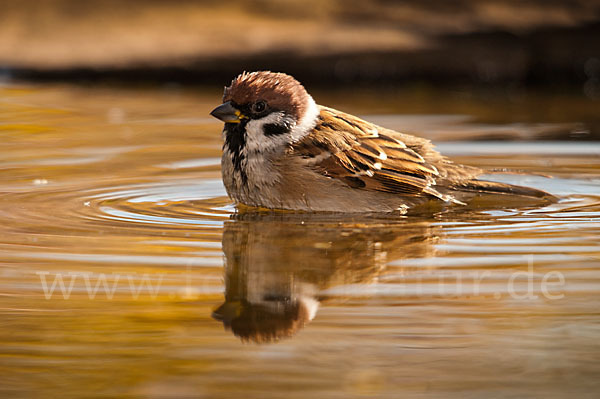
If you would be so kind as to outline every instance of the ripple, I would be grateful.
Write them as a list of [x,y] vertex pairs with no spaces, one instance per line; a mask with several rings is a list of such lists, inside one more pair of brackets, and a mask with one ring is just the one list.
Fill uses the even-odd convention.
[[234,209],[226,206],[231,202],[226,198],[221,181],[215,179],[202,181],[192,180],[179,180],[177,184],[171,183],[144,184],[125,187],[118,187],[118,189],[100,193],[89,197],[89,207],[97,212],[88,215],[88,217],[116,221],[122,221],[147,224],[155,224],[175,226],[182,225],[209,227],[220,227]]
[[[223,263],[221,251],[215,252],[215,246],[219,248],[222,225],[234,211],[219,179],[176,179],[172,181],[128,184],[122,181],[115,185],[76,190],[71,187],[56,187],[48,186],[28,192],[9,193],[0,197],[0,215],[4,220],[4,230],[11,233],[0,240],[0,248],[5,259],[15,262],[27,261],[32,264],[55,264],[67,269],[71,267],[88,269],[95,265],[136,267],[136,265],[148,267],[188,267],[221,268]],[[210,242],[204,246],[198,246],[199,242]]]

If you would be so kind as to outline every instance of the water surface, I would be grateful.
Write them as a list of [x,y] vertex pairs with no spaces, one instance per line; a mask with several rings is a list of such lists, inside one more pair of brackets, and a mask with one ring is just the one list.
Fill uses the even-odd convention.
[[[561,199],[556,204],[522,204],[495,199],[472,209],[449,209],[434,213],[391,218],[383,215],[315,215],[274,212],[235,212],[220,181],[220,124],[207,116],[219,97],[219,90],[130,89],[13,85],[0,88],[0,393],[5,397],[245,397],[249,398],[448,397],[595,397],[600,387],[600,167],[600,144],[550,140],[564,133],[576,136],[590,127],[579,111],[534,121],[501,116],[503,109],[483,112],[481,106],[447,105],[435,113],[420,110],[417,96],[380,105],[368,93],[352,98],[345,94],[321,93],[322,101],[388,126],[440,140],[439,149],[461,162],[489,168],[506,167],[550,175],[503,175],[495,178],[548,190]],[[519,138],[527,141],[485,141],[481,138]]]

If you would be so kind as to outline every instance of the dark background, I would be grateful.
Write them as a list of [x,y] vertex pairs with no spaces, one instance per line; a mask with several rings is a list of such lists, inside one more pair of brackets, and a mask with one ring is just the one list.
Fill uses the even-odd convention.
[[4,79],[89,81],[108,80],[125,83],[148,81],[220,84],[243,70],[269,69],[291,73],[304,82],[329,86],[406,84],[416,81],[439,85],[534,87],[576,91],[591,99],[600,99],[600,2],[595,0],[534,0],[514,1],[484,0],[367,1],[317,0],[198,1],[184,0],[159,1],[149,0],[0,0],[0,66]]

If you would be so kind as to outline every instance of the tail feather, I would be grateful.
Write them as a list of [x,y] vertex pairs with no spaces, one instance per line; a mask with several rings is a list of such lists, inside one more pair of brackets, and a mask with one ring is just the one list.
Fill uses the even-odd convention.
[[516,195],[535,198],[554,198],[553,195],[542,190],[521,186],[483,180],[477,180],[473,179],[462,182],[456,185],[455,189],[462,191],[493,194],[505,194]]

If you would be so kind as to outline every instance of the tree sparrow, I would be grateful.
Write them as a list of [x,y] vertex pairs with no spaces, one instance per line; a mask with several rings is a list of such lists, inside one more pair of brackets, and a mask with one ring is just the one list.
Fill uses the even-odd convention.
[[228,194],[235,202],[255,207],[308,211],[363,212],[381,212],[402,211],[431,200],[464,205],[464,201],[480,193],[508,194],[545,199],[550,195],[537,189],[475,179],[485,171],[477,168],[454,163],[436,151],[429,140],[390,130],[337,110],[318,105],[297,80],[283,73],[260,71],[238,75],[224,91],[223,103],[212,111],[211,115],[225,122],[223,133],[222,178]]

